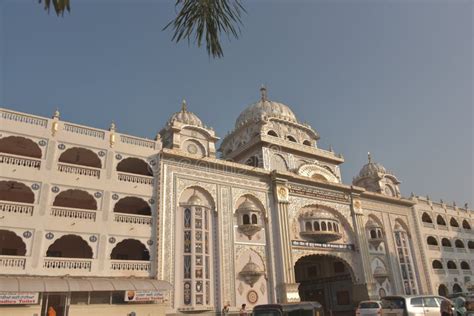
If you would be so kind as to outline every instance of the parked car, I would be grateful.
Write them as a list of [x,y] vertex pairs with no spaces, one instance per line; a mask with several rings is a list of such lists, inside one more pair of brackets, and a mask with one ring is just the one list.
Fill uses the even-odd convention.
[[255,316],[324,316],[324,314],[322,305],[317,302],[300,302],[298,303],[274,304],[270,304],[258,305],[254,307],[252,315]]
[[382,307],[381,302],[379,301],[361,301],[358,305],[357,309],[356,310],[356,315],[359,316],[374,316],[381,315]]
[[381,300],[382,306],[382,316],[418,316],[422,315],[427,316],[440,316],[440,306],[442,301],[448,299],[440,296],[428,295],[420,295],[418,296],[389,296],[385,297]]

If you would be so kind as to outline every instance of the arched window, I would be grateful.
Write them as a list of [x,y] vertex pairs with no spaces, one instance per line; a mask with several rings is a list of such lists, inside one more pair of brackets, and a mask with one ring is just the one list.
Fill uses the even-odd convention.
[[336,232],[339,232],[338,224],[336,223],[334,223],[334,227]]
[[449,239],[445,238],[443,238],[442,241],[442,246],[445,247],[452,247],[452,245]]
[[448,294],[448,290],[446,286],[447,285],[441,284],[438,289],[438,295],[445,297],[447,297]]
[[121,199],[115,204],[114,208],[114,212],[118,213],[122,213],[138,215],[142,215],[151,216],[151,210],[150,206],[146,201],[141,198],[129,196]]
[[453,286],[453,293],[458,293],[462,292],[462,289],[459,284],[455,283]]
[[433,223],[431,218],[429,214],[425,212],[424,212],[422,216],[422,222],[427,223]]
[[441,215],[438,215],[437,218],[437,224],[439,225],[446,226],[446,223],[444,219]]
[[320,231],[320,226],[319,222],[315,221],[313,225],[314,226],[314,230],[316,231]]
[[311,142],[308,140],[304,140],[303,143],[304,145],[308,146],[312,146]]
[[447,268],[450,269],[457,269],[456,263],[454,261],[450,260],[447,262]]
[[[397,220],[394,229],[394,233],[396,250],[395,252],[398,256],[399,266],[401,271],[415,271],[415,266],[413,263],[412,249],[413,245],[412,246],[411,240],[406,228],[406,224],[404,222]],[[404,288],[404,294],[409,295],[414,295],[418,294],[417,280],[414,278],[415,273],[402,273],[402,280],[405,285]]]
[[450,226],[458,228],[456,227],[459,227],[459,225],[457,221],[453,216],[450,220]]
[[321,222],[321,229],[322,231],[326,231],[327,229],[327,227],[326,222],[322,221],[324,222]]
[[143,160],[138,158],[131,157],[129,158],[124,159],[117,164],[116,170],[120,172],[124,172],[141,175],[149,176],[153,176],[153,174],[148,164]]
[[474,241],[468,241],[468,247],[470,250],[474,250]]
[[376,239],[377,237],[376,230],[374,229],[373,228],[370,232],[370,236],[372,239]]
[[275,131],[271,130],[269,131],[268,131],[267,135],[271,136],[278,137],[278,135]]
[[150,260],[150,255],[148,250],[145,245],[141,242],[135,239],[125,239],[117,244],[113,249],[111,253],[111,260],[141,260],[146,261]]
[[47,257],[55,257],[78,258],[92,258],[93,254],[92,250],[88,243],[82,238],[76,235],[64,235],[58,239],[51,245],[48,248],[46,254]]
[[252,224],[258,224],[258,219],[256,214],[252,214],[251,218],[252,220]]
[[257,156],[253,156],[249,158],[248,158],[245,164],[252,167],[258,167],[259,165],[259,160]]
[[332,227],[332,223],[330,222],[328,222],[328,231],[332,231],[333,230]]
[[26,252],[26,246],[22,239],[17,235],[13,232],[8,230],[0,230],[0,255],[11,256],[25,256]]
[[77,147],[73,147],[68,149],[59,156],[59,162],[84,166],[97,168],[101,168],[102,163],[97,154],[92,151],[88,149]]
[[0,200],[7,201],[24,203],[28,203],[32,204],[35,200],[35,196],[33,192],[29,187],[22,183],[14,181],[0,181]]
[[471,227],[468,221],[467,220],[463,220],[462,225],[464,229],[469,230],[471,229]]
[[434,246],[438,246],[438,242],[435,237],[431,236],[430,235],[427,239],[427,244],[430,245]]
[[455,241],[455,246],[456,248],[460,248],[464,249],[465,247],[465,246],[462,240],[458,239]]
[[243,224],[245,225],[249,225],[250,223],[250,216],[248,214],[244,214],[243,217]]
[[377,231],[377,236],[378,238],[382,238],[383,236],[382,231],[383,230],[379,229]]
[[65,207],[72,208],[92,210],[97,210],[97,202],[92,195],[85,191],[74,189],[70,189],[59,193],[54,199],[53,206]]
[[293,136],[289,135],[287,136],[287,140],[293,142],[297,142],[295,138]]
[[13,154],[13,155],[30,157],[35,158],[42,158],[42,152],[39,146],[35,142],[30,139],[22,137],[14,136],[7,136],[9,137],[0,138],[0,152],[8,154]]
[[470,270],[470,266],[469,265],[466,261],[462,261],[460,264],[461,269],[464,270]]
[[432,263],[433,270],[434,269],[443,269],[443,267],[442,263],[438,260],[434,260]]
[[308,221],[308,222],[305,223],[305,231],[312,231],[312,223]]

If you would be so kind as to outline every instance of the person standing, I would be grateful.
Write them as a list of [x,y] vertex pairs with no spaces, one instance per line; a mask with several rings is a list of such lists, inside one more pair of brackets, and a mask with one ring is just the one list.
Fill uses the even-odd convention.
[[451,301],[447,299],[443,299],[440,306],[441,316],[453,316],[453,307]]
[[245,303],[241,305],[241,308],[239,312],[239,316],[248,316],[248,313],[246,309],[246,305]]
[[223,316],[227,316],[229,314],[230,304],[227,302],[224,306],[222,310],[222,314]]
[[55,316],[57,315],[55,309],[54,310],[53,306],[50,306],[48,309],[48,311],[47,316]]

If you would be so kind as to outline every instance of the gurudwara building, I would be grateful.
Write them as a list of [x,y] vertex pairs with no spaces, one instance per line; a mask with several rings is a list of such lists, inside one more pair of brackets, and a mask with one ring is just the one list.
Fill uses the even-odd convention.
[[474,213],[465,206],[450,205],[414,195],[401,197],[398,177],[370,158],[350,184],[341,183],[340,165],[345,161],[342,155],[318,147],[319,134],[310,125],[301,122],[287,105],[269,100],[263,87],[260,100],[244,109],[236,121],[234,129],[217,146],[218,136],[184,105],[172,116],[153,140],[118,133],[113,123],[107,131],[63,121],[58,110],[51,119],[0,108],[0,311],[2,315],[46,315],[50,306],[60,315],[155,315],[219,311],[228,302],[235,311],[244,302],[249,309],[258,304],[312,300],[320,301],[328,313],[347,315],[360,300],[394,294],[448,294],[470,289],[474,259]]

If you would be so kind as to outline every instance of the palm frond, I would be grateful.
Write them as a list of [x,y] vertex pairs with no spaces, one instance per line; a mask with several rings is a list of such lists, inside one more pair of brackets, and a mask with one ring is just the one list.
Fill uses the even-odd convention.
[[223,57],[223,52],[220,39],[222,32],[237,39],[241,33],[240,26],[242,23],[241,19],[242,13],[246,12],[240,0],[176,0],[175,7],[180,9],[177,16],[165,26],[163,30],[173,27],[174,32],[172,40],[176,42],[186,39],[190,42],[193,38],[199,48],[201,46],[204,38],[206,44],[206,49],[209,55],[215,58]]
[[[71,12],[70,11],[70,0],[44,0],[44,9],[49,12],[50,12],[51,4],[53,7],[55,12],[59,17],[59,15],[63,16],[65,11]],[[39,0],[37,1],[41,4],[43,0]]]

